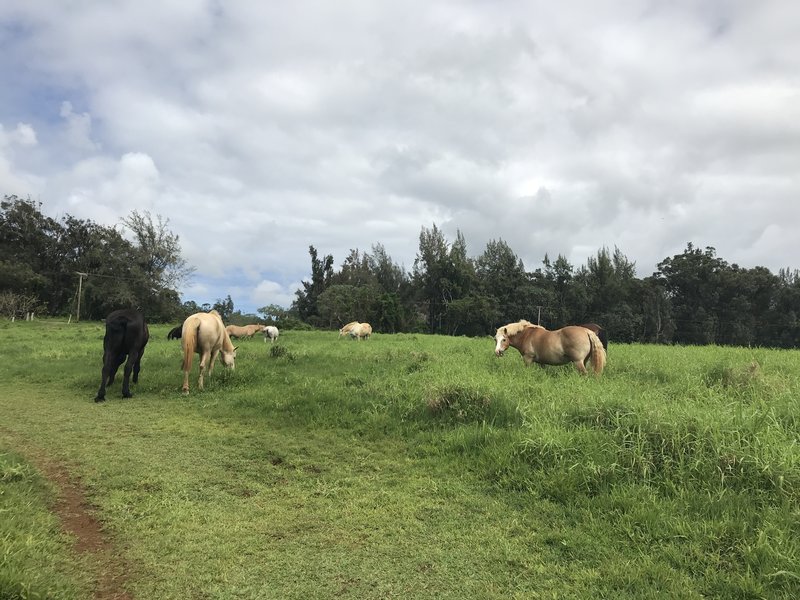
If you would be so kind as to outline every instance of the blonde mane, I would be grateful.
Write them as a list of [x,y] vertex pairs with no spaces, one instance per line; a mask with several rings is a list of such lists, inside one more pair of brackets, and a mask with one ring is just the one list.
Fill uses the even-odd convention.
[[508,324],[502,327],[498,328],[498,333],[504,330],[507,336],[512,337],[516,335],[525,329],[530,327],[541,328],[541,326],[533,324],[526,320],[523,319],[517,322]]

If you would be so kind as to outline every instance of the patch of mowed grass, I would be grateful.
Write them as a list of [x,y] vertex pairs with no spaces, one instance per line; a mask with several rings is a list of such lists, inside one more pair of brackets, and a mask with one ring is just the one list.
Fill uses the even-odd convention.
[[64,599],[81,599],[90,595],[89,583],[84,575],[80,561],[72,554],[68,536],[61,531],[59,522],[48,508],[53,499],[53,491],[32,466],[17,455],[8,451],[8,445],[0,430],[0,598],[11,600]]
[[796,352],[719,348],[684,348],[613,344],[603,377],[579,377],[573,368],[525,368],[516,352],[494,358],[492,340],[418,335],[375,335],[368,342],[338,339],[335,332],[284,332],[274,346],[257,339],[240,342],[236,372],[223,374],[220,364],[202,392],[196,389],[196,361],[189,396],[181,396],[180,342],[163,339],[169,327],[154,326],[134,399],[121,401],[117,382],[101,406],[90,402],[99,382],[102,329],[91,323],[72,328],[27,324],[13,331],[12,344],[0,347],[0,381],[46,336],[48,370],[26,375],[18,387],[1,386],[0,402],[11,428],[77,465],[111,533],[123,542],[132,565],[133,589],[142,597],[509,597],[795,597],[798,590],[798,409],[800,361]]

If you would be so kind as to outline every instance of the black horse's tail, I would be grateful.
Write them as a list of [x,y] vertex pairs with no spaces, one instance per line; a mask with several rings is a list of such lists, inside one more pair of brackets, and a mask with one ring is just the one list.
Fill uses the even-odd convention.
[[114,318],[106,321],[106,331],[104,339],[104,349],[115,348],[121,348],[123,340],[125,339],[127,328],[129,321],[128,317],[123,315],[119,315]]

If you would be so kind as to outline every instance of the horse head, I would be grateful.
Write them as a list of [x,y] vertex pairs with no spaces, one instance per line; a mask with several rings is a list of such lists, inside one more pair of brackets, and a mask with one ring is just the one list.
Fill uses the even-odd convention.
[[496,342],[495,353],[497,357],[502,356],[505,351],[509,347],[510,343],[508,332],[506,327],[498,329],[494,337]]
[[220,352],[222,359],[223,365],[231,370],[235,370],[235,362],[236,352],[238,345],[230,351],[221,350]]

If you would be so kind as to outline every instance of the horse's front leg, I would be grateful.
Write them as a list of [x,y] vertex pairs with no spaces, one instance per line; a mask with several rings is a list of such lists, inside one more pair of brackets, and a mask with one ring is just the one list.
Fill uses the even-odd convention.
[[[123,398],[131,398],[133,395],[130,390],[130,376],[134,369],[138,377],[138,366],[140,356],[137,351],[133,350],[129,355],[125,366],[123,378],[122,394]],[[134,381],[138,378],[135,376]]]
[[526,366],[531,366],[535,361],[535,355],[531,354],[523,354],[523,359]]
[[130,378],[133,366],[133,361],[135,360],[136,354],[132,352],[129,356],[124,368],[123,374],[122,391],[122,398],[130,398],[132,395],[129,388]]
[[210,358],[210,363],[208,372],[209,376],[209,378],[212,372],[219,352],[218,348],[217,350],[212,350]]
[[136,361],[133,366],[133,374],[132,383],[138,383],[138,378],[141,366],[141,361],[144,351],[144,347],[138,352],[138,357]]
[[201,355],[199,368],[200,368],[198,383],[198,388],[202,391],[204,388],[204,376],[206,369],[206,365],[209,359],[209,355],[208,352],[203,352]]

